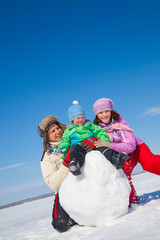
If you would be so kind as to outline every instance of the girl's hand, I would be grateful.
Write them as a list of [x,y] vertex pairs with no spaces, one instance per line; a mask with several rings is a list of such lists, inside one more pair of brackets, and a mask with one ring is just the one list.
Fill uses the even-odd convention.
[[103,141],[99,139],[99,140],[94,142],[94,144],[96,148],[101,147],[105,147],[112,148],[112,144],[105,141]]

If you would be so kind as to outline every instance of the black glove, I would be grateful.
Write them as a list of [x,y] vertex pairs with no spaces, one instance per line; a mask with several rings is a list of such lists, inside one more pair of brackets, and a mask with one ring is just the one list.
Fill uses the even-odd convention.
[[87,143],[83,141],[80,145],[85,151],[87,153],[91,151],[92,149],[93,151],[93,148],[87,144]]
[[120,153],[115,151],[112,153],[111,162],[116,168],[116,169],[120,169],[123,168],[124,164],[128,158],[126,154],[124,153]]

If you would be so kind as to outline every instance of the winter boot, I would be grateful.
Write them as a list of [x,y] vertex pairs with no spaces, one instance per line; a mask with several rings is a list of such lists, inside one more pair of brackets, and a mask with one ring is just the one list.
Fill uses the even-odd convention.
[[110,148],[106,147],[97,147],[99,148],[94,149],[100,151],[106,158],[108,160],[117,168],[115,169],[119,169],[123,168],[124,164],[126,161],[128,157],[127,157],[125,153],[120,153]]
[[54,204],[52,216],[52,224],[53,228],[57,230],[57,231],[63,233],[61,232],[65,232],[73,226],[77,224],[73,219],[72,220],[65,210],[62,207],[59,201],[59,194],[56,194]]
[[73,158],[70,163],[69,166],[69,170],[72,174],[76,176],[81,174],[80,167],[80,165],[76,158]]
[[76,145],[76,146],[72,152],[70,158],[71,160],[69,166],[69,171],[73,173],[72,174],[76,175],[80,175],[81,173],[80,168],[84,165],[86,152],[85,151],[80,145]]
[[112,157],[112,161],[111,159],[112,164],[117,168],[115,169],[119,169],[123,168],[124,164],[126,161],[128,157],[127,156],[125,153],[120,153],[115,151],[114,153],[113,151]]
[[135,204],[139,204],[140,202],[140,198],[137,196],[135,201],[133,203]]

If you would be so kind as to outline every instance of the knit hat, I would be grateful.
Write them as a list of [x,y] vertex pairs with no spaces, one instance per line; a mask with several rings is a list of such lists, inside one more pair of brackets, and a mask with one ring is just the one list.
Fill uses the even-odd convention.
[[93,108],[93,110],[95,114],[96,115],[101,112],[103,111],[110,110],[110,112],[113,108],[114,104],[112,100],[107,98],[102,98],[98,100],[94,103]]
[[73,101],[73,105],[69,107],[68,112],[68,116],[70,121],[71,121],[76,118],[79,117],[85,117],[85,113],[83,107],[80,105],[79,105],[78,101],[74,100],[76,101]]
[[38,127],[37,131],[38,131],[39,136],[43,138],[45,136],[45,132],[46,134],[53,123],[54,125],[54,123],[61,127],[63,131],[65,130],[66,126],[66,125],[58,121],[57,118],[52,115],[50,115],[48,116],[42,120]]

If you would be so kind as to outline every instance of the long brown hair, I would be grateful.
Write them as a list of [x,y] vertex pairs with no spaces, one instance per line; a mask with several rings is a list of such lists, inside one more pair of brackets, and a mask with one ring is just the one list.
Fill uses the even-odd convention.
[[[120,114],[117,112],[113,110],[111,110],[111,116],[110,121],[113,120],[118,121],[120,118]],[[98,115],[96,115],[94,121],[93,119],[93,123],[96,125],[100,125],[98,124],[103,122],[98,118]]]

